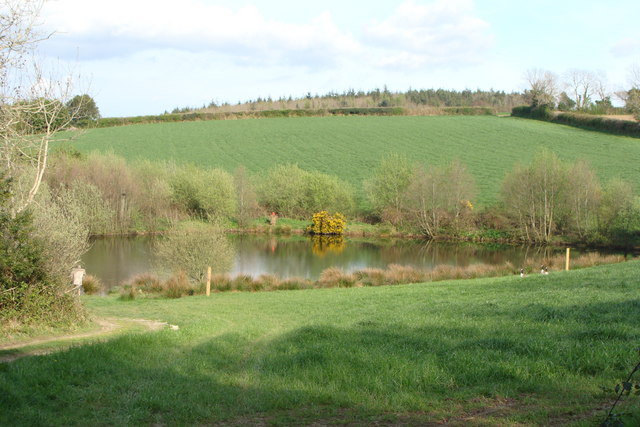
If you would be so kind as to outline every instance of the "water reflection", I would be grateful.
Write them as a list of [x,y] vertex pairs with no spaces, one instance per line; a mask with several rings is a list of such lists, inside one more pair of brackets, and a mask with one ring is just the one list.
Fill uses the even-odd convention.
[[104,237],[93,240],[91,248],[82,258],[82,262],[89,274],[96,276],[108,287],[114,286],[135,275],[153,271],[153,266],[156,262],[156,257],[152,249],[155,238],[151,236],[119,237]]
[[345,248],[345,238],[341,235],[314,235],[309,237],[312,243],[312,253],[319,257],[323,257],[329,253],[334,253],[339,254],[343,252]]
[[[510,262],[515,266],[521,265],[528,256],[540,259],[563,252],[561,248],[496,245],[484,245],[465,243],[447,243],[417,240],[398,239],[328,238],[298,236],[280,237],[268,235],[228,235],[228,239],[235,248],[235,259],[230,272],[232,275],[245,274],[256,277],[262,274],[272,274],[283,278],[296,277],[317,279],[322,271],[330,267],[338,267],[348,272],[366,268],[386,268],[391,264],[409,265],[420,268],[429,269],[441,264],[464,266],[477,263],[498,264]],[[88,253],[82,258],[88,273],[96,275],[108,286],[113,286],[127,280],[132,276],[146,272],[156,272],[153,241],[162,237],[114,237],[97,239]],[[579,251],[572,252],[576,257]]]

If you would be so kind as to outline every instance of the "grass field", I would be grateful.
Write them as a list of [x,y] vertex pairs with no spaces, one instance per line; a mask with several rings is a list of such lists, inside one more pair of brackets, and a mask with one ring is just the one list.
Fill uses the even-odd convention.
[[[85,297],[86,304],[95,316],[155,319],[181,326],[179,330],[134,333],[48,355],[25,358],[0,366],[0,425],[308,425],[436,425],[448,420],[448,425],[507,426],[593,424],[603,418],[615,395],[600,388],[613,388],[638,361],[640,302],[639,262],[628,263],[540,275],[370,288],[215,294],[211,297],[123,301],[110,297]],[[627,425],[638,425],[640,410],[638,398],[630,398],[620,410],[636,415]]]
[[188,122],[129,126],[89,130],[73,144],[84,153],[93,150],[110,151],[129,159],[174,160],[179,163],[192,163],[200,166],[221,167],[231,172],[241,164],[252,172],[260,172],[280,163],[297,163],[301,168],[337,175],[360,189],[362,181],[370,176],[384,154],[404,153],[414,160],[428,164],[443,164],[458,158],[467,165],[475,177],[479,192],[478,201],[482,205],[494,201],[503,176],[517,161],[529,163],[542,146],[548,148],[565,160],[587,159],[603,179],[619,176],[634,183],[640,181],[640,140],[594,132],[538,121],[506,117],[326,117]]

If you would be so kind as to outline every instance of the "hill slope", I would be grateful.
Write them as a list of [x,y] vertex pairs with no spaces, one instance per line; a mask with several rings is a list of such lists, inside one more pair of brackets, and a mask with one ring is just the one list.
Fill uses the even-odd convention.
[[77,148],[85,152],[92,150],[110,151],[129,159],[174,160],[178,163],[192,163],[200,166],[224,168],[232,172],[240,164],[252,172],[259,172],[281,163],[296,163],[302,168],[338,175],[359,189],[363,180],[369,177],[383,155],[390,153],[404,153],[414,160],[428,164],[443,164],[457,158],[467,165],[475,177],[478,188],[478,203],[485,204],[494,201],[504,174],[517,162],[529,163],[542,146],[552,150],[564,160],[587,159],[602,179],[618,176],[636,183],[640,178],[640,140],[587,131],[554,124],[515,118],[485,117],[403,117],[313,117],[309,118],[190,122],[142,125],[89,130],[74,143]]

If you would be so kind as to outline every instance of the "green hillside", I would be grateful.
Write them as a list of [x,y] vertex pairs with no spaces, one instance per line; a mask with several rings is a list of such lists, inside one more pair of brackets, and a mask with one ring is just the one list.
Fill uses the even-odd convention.
[[411,159],[428,164],[442,164],[457,158],[467,165],[475,177],[479,191],[478,202],[484,204],[494,201],[503,176],[518,161],[528,163],[542,146],[550,149],[564,160],[587,159],[603,179],[618,176],[636,183],[640,177],[640,140],[594,132],[543,122],[507,117],[405,117],[318,117],[287,119],[261,119],[150,124],[89,130],[73,143],[82,153],[94,150],[109,151],[129,159],[174,160],[179,163],[192,163],[200,166],[221,167],[231,172],[241,164],[252,172],[260,172],[278,163],[297,163],[301,168],[337,175],[360,188],[363,180],[369,177],[383,155],[394,152],[407,154]]

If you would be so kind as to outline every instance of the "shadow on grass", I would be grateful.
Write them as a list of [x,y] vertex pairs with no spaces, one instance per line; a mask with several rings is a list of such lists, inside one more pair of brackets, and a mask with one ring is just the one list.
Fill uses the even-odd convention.
[[[326,325],[304,326],[267,340],[247,333],[228,334],[194,344],[188,330],[126,335],[104,343],[72,348],[60,353],[24,359],[0,366],[0,425],[182,425],[228,422],[232,424],[278,423],[296,424],[289,413],[301,418],[299,424],[339,417],[351,423],[387,422],[392,424],[407,414],[418,414],[411,422],[426,423],[475,411],[505,397],[516,400],[535,396],[536,423],[543,425],[553,411],[579,412],[602,402],[603,396],[594,392],[595,386],[626,372],[628,352],[620,348],[623,341],[639,338],[637,329],[627,317],[639,314],[637,301],[595,304],[561,309],[551,317],[544,313],[552,308],[534,304],[501,323],[479,324],[451,321],[451,326],[429,326],[365,320],[342,326]],[[508,414],[511,419],[527,419],[526,408]],[[611,325],[605,327],[597,321],[600,314],[610,316]]]

